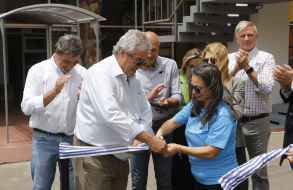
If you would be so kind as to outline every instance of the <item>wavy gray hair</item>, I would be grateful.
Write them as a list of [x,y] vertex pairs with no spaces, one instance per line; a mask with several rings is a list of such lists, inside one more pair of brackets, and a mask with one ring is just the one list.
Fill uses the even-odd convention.
[[123,51],[129,54],[133,54],[139,51],[144,51],[146,52],[151,49],[151,43],[144,33],[138,30],[130,29],[132,30],[129,30],[122,36],[113,48],[113,54],[117,55],[116,54],[120,51]]
[[257,35],[258,33],[258,31],[256,26],[253,22],[249,21],[241,21],[236,25],[234,33],[235,33],[235,34],[240,32],[245,29],[245,28],[249,26],[253,27],[254,30]]
[[81,55],[83,50],[83,48],[81,40],[77,35],[70,34],[66,34],[60,37],[55,45],[55,52],[61,54],[68,54]]

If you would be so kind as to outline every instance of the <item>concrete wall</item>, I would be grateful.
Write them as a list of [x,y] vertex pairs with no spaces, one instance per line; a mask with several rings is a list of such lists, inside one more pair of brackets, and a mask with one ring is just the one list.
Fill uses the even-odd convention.
[[[259,35],[257,44],[258,48],[269,52],[273,54],[275,58],[277,64],[287,64],[288,62],[289,33],[288,8],[289,3],[286,2],[279,3],[267,4],[256,14],[251,16],[251,20],[256,23],[257,27],[258,27]],[[279,96],[279,85],[276,83],[273,93],[273,104],[282,102]],[[233,43],[228,43],[229,51],[236,51],[237,47],[234,41]]]

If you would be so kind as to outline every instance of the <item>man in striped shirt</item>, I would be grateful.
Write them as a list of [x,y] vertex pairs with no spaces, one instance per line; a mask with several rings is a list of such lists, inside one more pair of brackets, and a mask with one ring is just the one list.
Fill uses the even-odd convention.
[[[246,146],[250,159],[263,153],[267,152],[267,148],[270,135],[270,114],[272,111],[271,95],[274,84],[273,69],[275,66],[275,61],[273,55],[267,52],[260,50],[256,47],[257,31],[255,24],[249,21],[240,21],[235,29],[235,35],[236,41],[239,47],[239,51],[229,54],[229,65],[230,73],[234,76],[236,80],[241,80],[245,81],[245,95],[244,112],[243,116],[240,120],[240,124],[245,140]],[[265,168],[259,170],[252,176],[253,190],[269,190],[269,183],[267,173],[267,169]]]

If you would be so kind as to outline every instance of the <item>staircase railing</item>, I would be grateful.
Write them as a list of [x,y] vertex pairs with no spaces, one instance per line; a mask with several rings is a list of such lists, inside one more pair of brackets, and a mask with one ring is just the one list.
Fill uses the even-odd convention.
[[[188,3],[199,4],[200,6],[200,0],[141,0],[142,21],[142,29],[144,30],[145,25],[161,25],[168,25],[172,26],[172,35],[174,35],[177,39],[178,23],[181,21],[177,19],[182,19],[185,14],[185,4]],[[177,16],[182,15],[181,18]],[[188,8],[188,12],[189,14],[189,10]]]

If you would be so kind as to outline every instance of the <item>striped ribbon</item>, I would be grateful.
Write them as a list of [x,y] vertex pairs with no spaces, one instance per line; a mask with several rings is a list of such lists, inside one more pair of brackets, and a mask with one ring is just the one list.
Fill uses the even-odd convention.
[[96,156],[107,155],[117,154],[118,155],[133,153],[140,151],[144,151],[149,149],[149,147],[145,144],[144,144],[137,146],[123,146],[119,145],[99,146],[73,146],[66,143],[60,143],[59,146],[59,157],[60,159],[64,159],[80,157]]
[[235,187],[246,179],[253,174],[259,169],[265,166],[274,159],[278,158],[285,154],[289,149],[293,147],[293,143],[287,147],[283,149],[275,149],[270,152],[266,153],[260,155],[255,157],[244,164],[241,165],[233,169],[220,178],[218,182],[220,183],[223,190],[233,190]]

